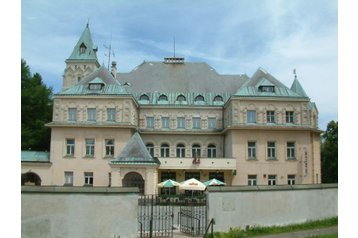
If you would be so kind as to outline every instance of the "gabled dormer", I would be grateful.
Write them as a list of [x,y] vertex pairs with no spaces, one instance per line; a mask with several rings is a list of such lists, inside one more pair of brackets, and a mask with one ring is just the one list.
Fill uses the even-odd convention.
[[89,27],[89,24],[87,24],[79,39],[77,43],[74,47],[70,56],[66,61],[66,68],[64,72],[63,79],[63,90],[68,88],[78,83],[80,80],[100,67],[96,54],[98,49],[96,45],[93,42],[91,34]]

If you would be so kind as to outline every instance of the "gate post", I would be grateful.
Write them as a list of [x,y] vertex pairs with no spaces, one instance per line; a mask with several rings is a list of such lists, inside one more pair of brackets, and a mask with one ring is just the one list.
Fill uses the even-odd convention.
[[153,201],[154,199],[152,194],[150,201],[151,199],[151,209],[150,222],[149,227],[150,225],[150,232],[149,237],[152,238],[153,226]]

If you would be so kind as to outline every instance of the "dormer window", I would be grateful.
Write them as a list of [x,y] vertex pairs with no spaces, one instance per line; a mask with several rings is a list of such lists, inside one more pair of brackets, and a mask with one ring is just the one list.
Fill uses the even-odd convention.
[[149,101],[149,99],[148,95],[144,94],[140,96],[139,100],[142,101]]
[[274,93],[275,91],[275,87],[273,86],[259,86],[259,92],[267,92]]
[[168,97],[165,95],[163,94],[159,96],[158,101],[168,101]]
[[199,96],[195,97],[195,102],[204,102],[204,97],[201,95],[197,95]]
[[80,46],[80,54],[84,54],[86,50],[87,47],[86,47],[84,43],[83,42]]
[[179,102],[183,102],[187,100],[186,99],[184,95],[179,95],[177,98],[178,103]]
[[103,84],[97,83],[91,83],[93,84],[89,84],[89,89],[92,90],[101,90],[103,86]]
[[217,95],[216,97],[215,95],[214,102],[223,102],[223,97],[219,95]]

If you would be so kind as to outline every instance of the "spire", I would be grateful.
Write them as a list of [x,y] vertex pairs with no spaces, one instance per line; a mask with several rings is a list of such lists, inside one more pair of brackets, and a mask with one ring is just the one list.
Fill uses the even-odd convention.
[[90,61],[94,60],[98,62],[97,56],[96,54],[97,50],[97,46],[94,45],[89,27],[89,22],[87,22],[86,26],[72,52],[70,56],[67,60],[90,60]]
[[294,76],[294,80],[292,85],[290,89],[294,92],[301,96],[306,97],[308,97],[305,91],[301,85],[297,78],[296,69],[294,69],[293,72]]

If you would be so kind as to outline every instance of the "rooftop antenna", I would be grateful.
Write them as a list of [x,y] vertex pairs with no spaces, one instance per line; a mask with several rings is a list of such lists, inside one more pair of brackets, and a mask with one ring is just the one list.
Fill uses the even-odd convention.
[[104,55],[107,57],[108,57],[108,62],[107,69],[109,70],[110,62],[111,54],[112,54],[114,58],[115,56],[115,55],[111,48],[112,34],[111,32],[110,41],[110,42],[108,46],[106,45],[103,46],[107,49],[108,49],[108,54],[105,53]]

